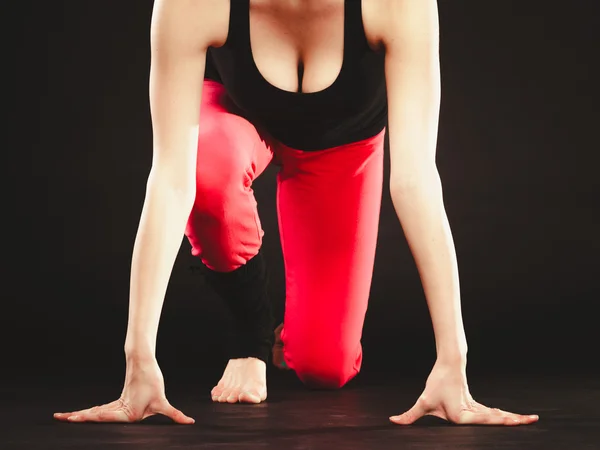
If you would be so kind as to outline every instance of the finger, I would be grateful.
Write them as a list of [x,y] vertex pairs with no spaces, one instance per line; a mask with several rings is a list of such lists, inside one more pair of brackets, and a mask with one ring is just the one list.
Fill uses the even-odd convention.
[[55,413],[54,416],[57,420],[68,420],[71,416],[87,414],[88,413],[92,410],[92,408],[88,408],[88,409],[81,410],[69,412],[59,413]]
[[174,407],[167,402],[161,407],[156,412],[164,415],[170,418],[175,422],[179,424],[194,424],[195,420]]
[[70,422],[132,422],[137,419],[131,415],[126,408],[123,407],[124,403],[119,399],[110,403],[77,412],[66,418]]
[[[484,425],[503,425],[508,421],[506,417],[491,410],[482,411],[470,410],[464,410],[459,413],[457,417],[452,419],[454,422],[461,425],[473,424]],[[506,423],[508,425],[511,423]]]
[[90,413],[94,413],[102,409],[110,409],[117,410],[121,405],[118,399],[108,404],[93,407],[81,410],[69,412],[56,413],[52,416],[58,420],[68,420],[69,417],[76,415],[80,416],[81,415],[86,415]]
[[510,412],[496,408],[489,408],[481,404],[477,404],[478,408],[482,411],[480,412],[491,411],[493,414],[502,416],[508,424],[528,424],[533,423],[539,420],[539,415],[526,415],[518,414]]
[[127,423],[137,421],[128,415],[124,409],[113,410],[107,409],[101,409],[96,411],[83,414],[73,415],[68,418],[69,422],[79,423],[86,422],[93,422],[97,423],[106,422],[110,422]]
[[421,401],[417,401],[413,407],[409,410],[402,414],[397,416],[393,416],[389,418],[391,422],[401,425],[408,425],[413,423],[417,420],[422,417],[427,413],[426,409]]
[[514,413],[495,408],[493,410],[497,411],[505,416],[517,421],[523,424],[527,424],[535,422],[539,420],[539,416],[537,415],[526,415]]
[[460,424],[498,425],[511,426],[516,426],[522,424],[520,420],[510,415],[503,414],[501,411],[487,408],[486,410],[476,411],[478,410],[465,410],[460,413],[456,422]]

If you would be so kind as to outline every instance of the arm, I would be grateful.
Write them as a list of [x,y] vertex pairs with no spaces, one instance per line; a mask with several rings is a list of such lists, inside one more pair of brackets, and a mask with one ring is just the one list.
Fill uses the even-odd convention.
[[388,91],[391,168],[390,186],[392,199],[419,271],[433,324],[437,353],[437,361],[428,378],[425,389],[413,407],[402,415],[389,418],[394,423],[408,425],[426,414],[461,424],[517,425],[533,423],[539,419],[536,415],[526,416],[489,408],[475,401],[469,391],[466,376],[467,345],[461,313],[459,281],[455,250],[443,202],[441,183],[435,163],[435,157],[440,99],[440,72],[438,42],[438,17],[436,0],[391,0],[385,10],[383,39],[386,50],[386,78]]
[[386,74],[389,102],[389,131],[391,162],[390,186],[392,199],[419,271],[431,316],[436,342],[438,361],[461,365],[466,365],[467,344],[462,322],[458,271],[453,241],[443,203],[442,188],[435,162],[440,96],[440,67],[439,63],[437,5],[436,0],[395,0],[392,5],[385,30],[384,41],[386,48]]
[[174,0],[156,0],[154,7],[151,29],[150,103],[153,129],[153,161],[147,184],[147,190],[133,252],[130,285],[130,297],[129,318],[125,349],[128,360],[154,359],[158,325],[167,285],[195,197],[196,183],[196,163],[199,117],[209,29],[198,20],[208,22],[208,15],[204,12],[206,1]]
[[163,377],[155,357],[156,336],[162,306],[169,278],[195,197],[196,181],[196,161],[199,117],[206,51],[208,46],[210,8],[215,0],[155,0],[151,31],[152,60],[150,78],[150,97],[154,143],[152,167],[148,178],[146,196],[134,247],[131,272],[129,319],[125,348],[127,363],[124,387],[119,399],[107,404],[72,412],[54,414],[57,420],[72,422],[136,422],[156,414],[163,414],[182,424],[192,424],[195,420],[172,406],[166,398]]

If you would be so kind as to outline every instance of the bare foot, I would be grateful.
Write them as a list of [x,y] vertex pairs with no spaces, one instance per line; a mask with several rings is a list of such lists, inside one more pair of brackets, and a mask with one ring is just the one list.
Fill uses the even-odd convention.
[[283,328],[283,323],[276,328],[274,332],[275,336],[274,344],[272,350],[272,360],[274,365],[280,369],[285,370],[290,370],[286,363],[283,354],[284,346],[280,336]]
[[266,366],[265,362],[255,358],[230,359],[222,377],[218,384],[212,390],[211,395],[214,402],[227,403],[260,403],[267,399],[266,370]]

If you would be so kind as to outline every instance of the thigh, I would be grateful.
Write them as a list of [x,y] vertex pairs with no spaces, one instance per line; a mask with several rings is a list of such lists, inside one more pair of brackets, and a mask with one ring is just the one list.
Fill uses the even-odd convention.
[[360,357],[360,341],[372,278],[380,210],[383,175],[384,131],[375,137],[361,142],[318,152],[301,152],[287,148],[280,150],[283,168],[278,177],[278,213],[286,275],[286,305],[283,337],[286,356],[292,369],[305,359],[331,361],[335,365],[346,365]]
[[253,123],[246,119],[242,113],[231,100],[222,84],[212,80],[204,80],[200,116],[197,167],[197,181],[201,185],[206,181],[210,183],[213,177],[233,179],[238,182],[242,176],[243,183],[248,185],[263,172],[272,159],[272,152],[270,146]]
[[196,197],[185,232],[192,247],[192,255],[199,257],[211,269],[225,272],[233,270],[255,256],[261,246],[263,233],[251,184],[264,170],[272,159],[272,152],[254,125],[237,112],[223,86],[215,81],[205,80],[201,107],[196,176]]

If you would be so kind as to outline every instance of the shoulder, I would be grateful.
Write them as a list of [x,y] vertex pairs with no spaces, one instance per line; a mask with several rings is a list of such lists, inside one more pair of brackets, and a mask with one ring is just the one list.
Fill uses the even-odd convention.
[[437,0],[362,0],[363,6],[363,18],[365,26],[365,30],[372,40],[387,48],[394,45],[402,45],[408,41],[423,40],[437,40],[438,34],[438,17]]
[[178,48],[183,51],[187,49],[205,49],[210,46],[219,46],[226,40],[229,24],[229,18],[230,0],[155,0],[153,9],[151,29],[152,46],[160,45]]

